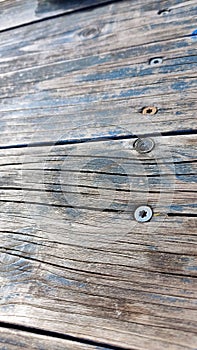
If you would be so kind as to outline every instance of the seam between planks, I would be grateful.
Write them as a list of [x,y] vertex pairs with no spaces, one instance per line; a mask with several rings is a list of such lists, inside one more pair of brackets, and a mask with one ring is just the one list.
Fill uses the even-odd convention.
[[[55,142],[51,141],[47,142],[49,141],[44,142],[19,144],[3,146],[0,146],[0,150],[6,149],[19,148],[36,147],[55,146],[70,145],[74,144],[85,143],[100,142],[104,141],[119,140],[133,139],[141,137],[151,137],[158,136],[158,134],[156,133],[146,133],[148,134],[143,134],[137,135],[133,134],[125,135],[117,136],[119,135],[97,137],[95,138],[83,138],[79,139],[63,140]],[[176,130],[174,131],[164,132],[160,134],[164,137],[167,136],[180,136],[191,135],[195,135],[197,134],[197,130]]]
[[[70,341],[82,344],[91,345],[89,346],[94,346],[102,350],[102,346],[106,350],[122,350],[126,349],[125,347],[113,346],[109,344],[90,340],[88,339],[79,338],[69,335],[57,332],[49,331],[43,329],[31,327],[23,326],[21,325],[4,322],[0,321],[0,327],[5,329],[9,329],[21,331],[28,333],[45,336],[52,338],[61,339]],[[129,348],[129,350],[135,350],[130,348]]]
[[53,19],[59,18],[63,16],[68,16],[74,13],[82,12],[91,10],[105,6],[110,5],[114,3],[122,2],[122,0],[106,0],[106,3],[96,4],[89,5],[83,8],[75,9],[68,11],[63,12],[59,14],[48,16],[44,18],[39,19],[30,21],[31,22],[21,24],[4,29],[2,29],[0,30],[0,34],[3,33],[11,31],[16,29],[25,27],[30,26],[36,23],[39,23]]

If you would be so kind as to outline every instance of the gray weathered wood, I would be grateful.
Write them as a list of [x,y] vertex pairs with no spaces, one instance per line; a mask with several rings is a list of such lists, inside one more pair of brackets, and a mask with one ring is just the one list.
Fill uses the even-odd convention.
[[[102,341],[128,348],[157,349],[162,348],[173,349],[195,349],[196,339],[196,289],[195,234],[196,220],[192,218],[168,218],[159,229],[157,233],[150,234],[146,227],[138,225],[123,238],[122,233],[114,234],[113,241],[104,228],[98,236],[98,228],[89,227],[79,230],[79,226],[73,222],[70,230],[58,221],[49,224],[45,231],[39,230],[31,220],[25,217],[25,213],[16,207],[12,214],[15,222],[11,222],[11,213],[7,217],[7,221],[4,225],[5,232],[1,233],[1,240],[4,247],[1,252],[2,265],[1,270],[1,320],[56,331],[78,337],[87,338],[97,341]],[[86,239],[90,232],[89,247]],[[147,226],[156,224],[156,219]],[[14,226],[15,234],[10,227]],[[5,231],[7,224],[9,233]]]
[[[53,205],[65,208],[75,207],[83,210],[90,209],[90,214],[86,217],[92,217],[92,211],[97,210],[116,211],[119,219],[126,214],[128,219],[136,206],[146,202],[150,204],[156,212],[163,216],[172,213],[184,213],[195,214],[197,203],[196,193],[197,189],[196,167],[197,153],[197,144],[195,136],[189,135],[185,136],[173,136],[167,137],[159,136],[153,137],[156,146],[153,151],[142,156],[132,147],[136,139],[90,142],[62,146],[52,145],[43,147],[15,149],[4,150],[4,156],[0,160],[1,169],[0,188],[1,201],[18,202],[24,201],[28,203],[41,203],[53,211]],[[109,226],[114,223],[110,221]]]
[[[1,34],[1,56],[0,60],[1,78],[1,98],[0,102],[1,124],[1,146],[21,144],[32,142],[56,142],[61,136],[67,140],[79,138],[128,135],[133,134],[161,132],[178,132],[194,130],[196,119],[196,75],[194,69],[196,65],[196,40],[191,35],[197,24],[195,4],[191,1],[184,3],[178,1],[167,17],[157,15],[158,4],[150,2],[136,2],[124,1],[108,6],[104,6],[89,12],[80,12],[13,30],[11,36],[9,32]],[[160,110],[153,116],[142,115],[140,112],[143,106],[155,106]],[[159,66],[149,66],[149,58],[163,56],[165,61]]]
[[[133,221],[131,212],[95,210],[97,197],[91,189],[91,184],[105,165],[105,177],[101,176],[103,190],[100,203],[107,206],[106,199],[107,195],[106,182],[109,190],[113,183],[107,179],[107,173],[115,176],[115,188],[123,185],[127,181],[119,182],[118,175],[110,165],[110,161],[122,162],[124,154],[131,156],[126,161],[131,163],[134,169],[139,170],[137,164],[142,164],[146,174],[154,175],[158,170],[152,153],[141,156],[136,155],[128,140],[87,143],[78,145],[28,148],[6,150],[1,162],[4,178],[9,180],[9,189],[3,188],[1,192],[1,214],[0,218],[2,246],[1,250],[2,272],[1,287],[1,320],[56,331],[74,336],[117,345],[130,349],[150,349],[195,349],[196,337],[196,247],[196,236],[197,218],[187,217],[188,209],[183,209],[190,201],[189,212],[196,213],[192,208],[192,182],[189,174],[196,158],[196,141],[194,136],[155,137],[155,156],[159,154],[158,163],[168,166],[163,177],[165,186],[168,171],[172,172],[169,154],[169,149],[176,168],[175,178],[182,171],[184,190],[176,191],[176,185],[181,185],[176,181],[175,189],[168,183],[168,195],[164,198],[168,201],[173,193],[172,203],[178,208],[165,207],[162,212],[156,211],[152,220],[146,224],[139,224]],[[84,190],[89,197],[93,196],[94,206],[83,197],[84,209],[66,208],[69,192],[62,198],[56,175],[45,175],[43,180],[41,169],[46,168],[53,173],[65,171],[64,162],[74,169],[70,179],[75,180],[74,170],[78,170],[77,158],[81,153],[87,156],[90,152],[90,160],[103,161],[94,168],[94,162],[89,164],[89,170],[93,172],[90,178],[84,177]],[[133,205],[138,203],[138,195],[136,189],[133,198]],[[170,211],[178,212],[177,216],[168,216]],[[103,164],[104,155],[108,159],[109,165]],[[122,195],[119,191],[116,201],[121,201]],[[76,192],[72,195],[71,201],[79,196]],[[34,195],[35,187],[43,190]],[[25,187],[30,180],[30,185],[26,191]],[[158,186],[156,191],[163,188]]]
[[41,335],[37,335],[30,332],[21,331],[10,329],[0,328],[0,349],[18,350],[26,349],[31,350],[89,350],[110,350],[106,347],[98,346],[92,346],[87,344],[83,344],[78,342],[70,341],[63,339],[59,339],[56,337],[52,337]]
[[13,27],[20,26],[26,24],[30,24],[37,21],[59,15],[63,15],[74,11],[81,10],[110,2],[109,0],[92,0],[94,1],[86,0],[65,0],[67,1],[61,0],[19,0],[15,1],[9,0],[0,0],[0,31],[13,29]]
[[[102,349],[102,346],[89,346],[90,341],[131,350],[196,350],[197,299],[197,272],[196,151],[196,34],[196,1],[171,0],[158,2],[150,0],[118,1],[112,4],[44,20],[67,11],[89,5],[90,1],[68,3],[47,1],[39,2],[16,1],[0,1],[2,31],[0,49],[1,98],[0,103],[0,168],[0,322],[19,326],[44,330],[74,337],[77,341],[84,340],[85,345],[54,338],[33,334],[29,328],[27,333],[4,328],[0,330],[1,350],[23,347],[30,349]],[[155,148],[149,153],[141,155],[132,148],[136,138],[148,135],[155,141]],[[137,223],[133,216],[135,208],[142,204],[151,205],[154,214],[151,221],[144,224]],[[159,109],[156,115],[143,115],[142,108],[146,106],[154,106]],[[150,65],[149,60],[154,57],[163,57],[162,65]],[[30,25],[8,30],[11,26],[19,26],[26,23]],[[157,14],[161,9],[170,9],[167,13]],[[12,25],[9,21],[10,16],[14,17]]]

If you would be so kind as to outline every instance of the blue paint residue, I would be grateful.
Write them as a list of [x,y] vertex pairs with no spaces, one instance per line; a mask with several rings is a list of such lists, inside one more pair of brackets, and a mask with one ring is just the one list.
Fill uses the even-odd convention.
[[76,281],[67,279],[61,276],[56,275],[52,274],[48,274],[46,278],[47,280],[55,283],[56,284],[68,287],[72,287],[85,288],[86,286],[86,284],[85,283],[81,283]]
[[188,176],[184,175],[176,175],[176,177],[177,179],[182,181],[185,182],[193,183],[197,183],[197,176],[195,175]]
[[185,277],[181,279],[183,281],[181,282],[188,283],[192,283],[192,280],[188,278],[185,278]]
[[179,205],[171,205],[170,209],[173,210],[181,212],[183,211],[183,207]]
[[197,29],[193,31],[191,35],[192,38],[197,39]]
[[176,211],[181,212],[184,210],[182,209],[191,208],[195,208],[193,209],[197,208],[197,204],[189,204],[187,205],[171,205],[171,210],[175,210]]
[[180,303],[185,303],[185,299],[181,298],[177,298],[172,296],[165,296],[153,294],[152,296],[151,294],[151,298],[157,299],[163,302],[163,301],[166,302],[166,301],[171,303],[182,302]]
[[188,269],[186,270],[193,271],[197,271],[197,266],[190,266],[186,268]]
[[178,81],[174,83],[171,85],[172,89],[176,90],[177,91],[182,91],[189,88],[190,87],[190,83],[188,82],[186,82],[182,80]]
[[156,246],[152,245],[148,245],[147,248],[152,251],[157,251],[158,249]]
[[181,257],[181,261],[188,262],[190,261],[190,258],[188,257]]

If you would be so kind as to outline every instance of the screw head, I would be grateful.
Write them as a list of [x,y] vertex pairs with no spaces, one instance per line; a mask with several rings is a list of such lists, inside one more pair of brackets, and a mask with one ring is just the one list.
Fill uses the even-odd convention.
[[137,152],[142,154],[151,152],[153,149],[155,145],[154,141],[150,138],[140,138],[136,140],[133,145],[134,148]]
[[163,57],[157,57],[150,59],[149,62],[150,65],[158,65],[162,64],[163,60]]
[[171,11],[171,9],[164,9],[166,8],[162,9],[158,11],[158,15],[166,15],[170,13]]
[[147,206],[140,206],[135,210],[134,215],[135,220],[142,223],[150,221],[150,219],[151,219],[153,215],[153,211],[152,211],[151,207]]

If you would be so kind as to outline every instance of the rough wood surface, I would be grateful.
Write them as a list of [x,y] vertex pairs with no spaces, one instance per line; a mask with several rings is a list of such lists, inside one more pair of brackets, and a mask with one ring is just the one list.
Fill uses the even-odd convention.
[[[1,274],[1,321],[37,327],[95,341],[131,349],[195,349],[196,337],[196,230],[197,222],[196,217],[188,217],[188,211],[195,216],[196,192],[193,163],[196,159],[194,136],[155,137],[155,153],[137,157],[128,140],[89,142],[78,145],[34,147],[6,150],[1,160],[2,178],[1,198]],[[159,208],[154,209],[155,214],[152,220],[144,225],[138,224],[133,220],[132,215],[135,205],[144,203],[145,197],[153,207],[160,203]],[[134,181],[133,192],[128,187],[128,175],[123,172],[128,163],[133,171],[129,182]],[[142,177],[147,178],[151,175],[150,194],[146,183],[140,184]],[[154,181],[159,173],[158,164],[164,172],[161,178],[160,184]],[[136,174],[142,193],[137,190],[135,180],[130,180]],[[79,160],[86,154],[85,164]],[[169,157],[169,149],[173,158],[174,164]],[[75,173],[81,173],[82,177],[76,177]],[[67,181],[70,174],[71,184]]]
[[45,19],[50,19],[55,16],[64,14],[85,9],[111,2],[108,0],[70,0],[30,0],[32,1],[26,0],[0,0],[0,31],[9,30],[15,27],[20,26],[26,24],[32,24],[32,22],[36,22]]
[[[21,201],[31,204],[41,203],[53,211],[53,205],[67,209],[73,206],[82,210],[90,210],[86,217],[91,219],[93,210],[105,211],[118,213],[119,218],[127,214],[128,218],[138,204],[147,202],[162,216],[170,213],[195,214],[197,203],[196,193],[197,189],[196,177],[197,145],[196,137],[192,135],[183,136],[154,136],[155,147],[153,151],[142,156],[132,147],[136,139],[98,141],[59,146],[55,145],[4,150],[3,155],[0,159],[1,171],[0,183],[1,187],[0,192],[1,202],[21,203]],[[109,230],[113,230],[113,219],[109,223]]]
[[0,349],[3,350],[7,349],[10,350],[20,350],[24,349],[33,350],[87,350],[110,350],[109,348],[101,346],[95,346],[81,343],[67,340],[55,337],[55,335],[52,337],[45,335],[38,335],[34,333],[10,329],[0,328]]
[[[12,223],[9,227],[9,232],[1,233],[1,241],[5,244],[2,250],[3,264],[1,269],[4,277],[1,283],[1,321],[10,322],[42,328],[82,338],[118,345],[130,349],[159,349],[163,348],[172,349],[195,349],[196,341],[196,279],[195,240],[194,230],[196,223],[194,219],[182,217],[178,219],[170,218],[157,233],[151,235],[147,230],[138,226],[125,237],[110,243],[105,229],[100,234],[99,242],[97,230],[92,229],[90,233],[93,237],[89,239],[89,248],[86,242],[88,232],[80,230],[73,223],[73,229],[69,231],[57,221],[50,224],[51,233],[40,231],[26,218],[17,217],[22,214],[13,213],[15,220],[14,225],[16,232],[11,231]],[[179,234],[181,226],[183,231]],[[175,228],[180,228],[178,233]]]
[[[0,285],[0,327],[0,349],[77,349],[103,350],[120,348],[134,350],[196,350],[197,338],[197,248],[197,187],[196,168],[197,152],[196,129],[196,88],[197,38],[196,1],[157,1],[147,0],[121,1],[65,15],[66,10],[72,11],[90,5],[90,1],[72,2],[38,1],[0,1],[1,29],[9,29],[1,33],[0,56],[1,81],[0,118],[1,133],[0,144]],[[148,203],[153,209],[153,216],[150,222],[142,224],[136,222],[133,215],[136,206]],[[134,149],[136,138],[152,138],[156,146],[150,153],[140,154]],[[142,107],[155,106],[159,111],[153,115],[142,114]],[[149,64],[153,57],[163,58],[163,62],[155,65]],[[14,15],[12,26],[8,19]],[[105,3],[97,0],[94,4]],[[45,17],[55,17],[45,21]]]
[[[1,127],[1,146],[21,144],[32,142],[55,142],[64,135],[67,140],[79,138],[106,136],[122,136],[131,134],[163,132],[188,132],[195,130],[196,112],[196,59],[197,41],[192,35],[196,25],[196,8],[193,1],[182,2],[177,1],[168,16],[158,15],[158,2],[154,2],[128,1],[123,1],[87,12],[81,12],[20,28],[1,34],[1,53],[0,62],[1,76],[0,99]],[[156,105],[160,111],[154,116],[141,115],[142,107]],[[163,64],[153,66],[149,64],[149,59],[159,56],[165,57]]]

